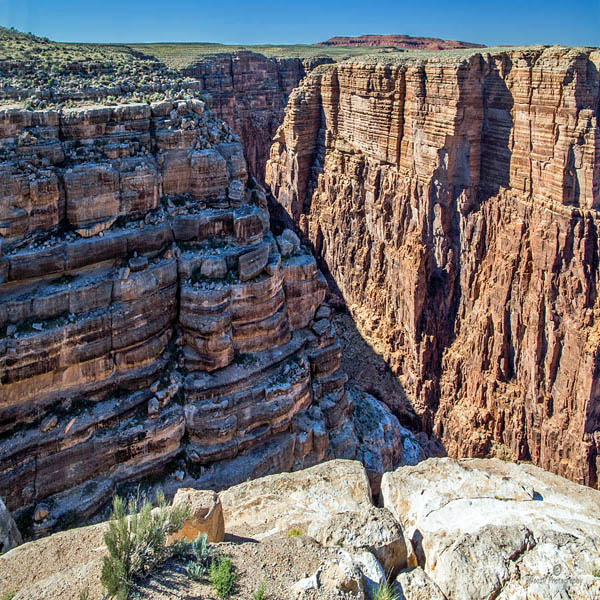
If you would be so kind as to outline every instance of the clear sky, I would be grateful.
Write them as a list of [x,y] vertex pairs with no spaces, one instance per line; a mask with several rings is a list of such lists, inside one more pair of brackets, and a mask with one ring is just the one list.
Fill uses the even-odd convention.
[[556,43],[571,45],[600,45],[600,0],[504,0],[487,2],[459,0],[281,0],[222,0],[218,2],[195,0],[0,0],[0,24],[61,41],[109,42],[198,41],[245,44],[268,43],[311,43],[324,40],[334,35],[355,35],[377,33],[394,33],[478,42],[486,45]]

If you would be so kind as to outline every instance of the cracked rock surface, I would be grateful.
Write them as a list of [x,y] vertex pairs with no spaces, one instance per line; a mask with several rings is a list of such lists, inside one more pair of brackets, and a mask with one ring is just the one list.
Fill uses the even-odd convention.
[[433,458],[414,466],[404,467],[384,475],[382,481],[383,502],[401,524],[410,547],[409,566],[420,566],[448,599],[531,598],[597,598],[600,593],[600,578],[594,576],[600,559],[600,519],[597,511],[600,494],[527,464],[513,464],[494,459],[465,459]]

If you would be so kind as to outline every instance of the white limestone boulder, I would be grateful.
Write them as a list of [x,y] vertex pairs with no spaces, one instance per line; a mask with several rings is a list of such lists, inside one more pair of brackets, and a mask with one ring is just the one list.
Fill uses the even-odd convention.
[[551,598],[591,599],[600,597],[600,578],[594,576],[599,563],[600,533],[600,492],[576,484],[532,466],[506,463],[497,459],[427,459],[416,466],[400,468],[383,476],[381,487],[384,504],[400,523],[409,542],[408,565],[422,567],[447,598],[474,600],[486,599]]

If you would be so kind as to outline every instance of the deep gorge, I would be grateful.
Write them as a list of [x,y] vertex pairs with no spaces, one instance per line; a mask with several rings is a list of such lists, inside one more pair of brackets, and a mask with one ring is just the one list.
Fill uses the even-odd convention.
[[[455,456],[498,456],[532,462],[581,483],[598,487],[598,278],[597,209],[600,181],[597,52],[549,48],[386,62],[382,59],[329,64],[331,60],[270,59],[248,52],[205,59],[183,70],[210,94],[211,112],[198,100],[52,110],[0,110],[0,229],[3,239],[0,267],[0,494],[33,536],[91,517],[120,485],[157,475],[168,489],[189,485],[219,489],[263,474],[305,467],[332,457],[360,457],[373,474],[424,457],[429,435]],[[377,345],[426,433],[415,439],[381,403],[352,384],[340,368],[341,350],[326,297],[328,284],[366,338]],[[299,235],[270,228],[269,201],[284,208]],[[378,397],[399,415],[397,398]]]
[[438,438],[451,456],[496,456],[531,462],[587,485],[598,486],[599,415],[598,380],[598,208],[600,179],[598,112],[598,52],[590,49],[541,48],[478,54],[458,60],[445,56],[392,62],[357,60],[317,69],[293,92],[270,154],[266,178],[275,197],[294,220],[342,294],[360,331],[383,346],[385,357],[402,384],[426,430]]

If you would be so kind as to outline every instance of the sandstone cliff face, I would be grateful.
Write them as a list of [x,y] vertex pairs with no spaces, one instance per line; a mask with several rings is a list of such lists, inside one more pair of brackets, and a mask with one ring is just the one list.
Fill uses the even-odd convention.
[[139,480],[149,473],[161,473],[171,487],[183,484],[219,488],[272,471],[291,470],[334,456],[355,456],[357,444],[344,375],[340,370],[340,347],[328,319],[313,320],[327,286],[311,254],[298,244],[281,253],[270,231],[264,191],[252,179],[246,188],[247,172],[242,149],[228,126],[205,110],[201,100],[48,111],[0,110],[0,251],[0,494],[28,534],[38,535],[94,513],[122,482]]
[[241,138],[249,171],[264,182],[264,170],[273,136],[283,120],[284,110],[289,96],[292,91],[309,71],[320,64],[333,62],[331,58],[321,57],[311,59],[287,58],[268,58],[260,54],[245,51],[232,54],[223,54],[210,56],[182,70],[182,75],[199,80],[202,89],[211,94],[213,111],[230,125]]
[[449,58],[436,57],[385,64],[365,61],[318,68],[291,96],[284,121],[272,146],[266,177],[272,191],[316,250],[363,333],[378,343],[420,415],[425,428],[439,437],[451,455],[479,456],[507,452],[588,485],[598,486],[600,438],[598,299],[598,208],[600,200],[599,53],[585,49],[541,48]]

